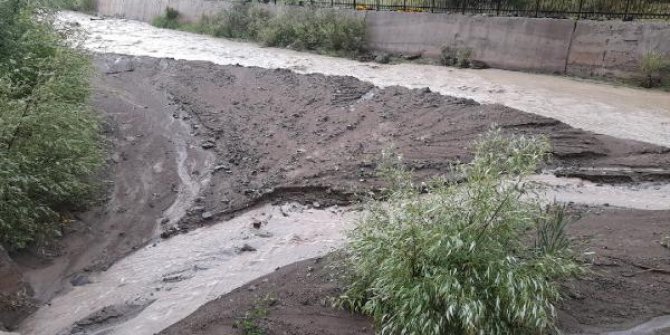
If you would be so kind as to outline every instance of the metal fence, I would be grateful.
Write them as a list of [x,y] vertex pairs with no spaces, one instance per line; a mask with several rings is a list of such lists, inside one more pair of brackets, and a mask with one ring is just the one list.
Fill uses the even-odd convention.
[[477,14],[495,16],[542,17],[557,18],[594,19],[621,19],[625,20],[644,19],[659,19],[666,20],[670,19],[670,0],[286,0],[285,4],[300,5],[310,5],[318,7],[327,7],[354,8],[358,10],[386,10],[412,12],[443,12],[469,14]]

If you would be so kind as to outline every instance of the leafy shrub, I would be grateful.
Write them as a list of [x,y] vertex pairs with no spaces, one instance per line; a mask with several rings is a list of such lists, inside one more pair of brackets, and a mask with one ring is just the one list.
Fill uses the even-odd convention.
[[[539,202],[527,196],[533,185],[524,181],[524,177],[533,172],[549,147],[546,141],[523,137],[507,138],[496,130],[475,145],[476,156],[471,163],[454,168],[454,172],[463,178],[462,182],[439,180],[431,182],[423,195],[412,181],[412,174],[395,163],[384,163],[381,172],[390,185],[385,202],[371,202],[367,215],[351,233],[345,264],[351,276],[346,292],[338,301],[342,306],[373,316],[383,334],[539,334],[551,331],[555,314],[553,303],[559,299],[559,290],[552,280],[579,273],[581,268],[571,257],[563,230],[563,213],[560,209],[543,210]],[[537,241],[533,244],[531,230],[537,231]]]
[[156,27],[162,28],[173,29],[178,29],[180,26],[179,19],[180,15],[177,10],[170,7],[166,7],[164,15],[156,17],[152,21],[152,25]]
[[98,145],[98,121],[87,105],[89,90],[90,61],[84,56],[64,46],[58,35],[51,28],[49,16],[42,10],[39,23],[32,19],[34,10],[20,0],[11,0],[6,2],[0,2],[0,200],[0,243],[9,249],[23,248],[31,242],[56,235],[64,218],[59,214],[85,204],[84,200],[93,187],[88,181],[101,162],[101,151]]
[[49,3],[51,6],[57,8],[83,12],[88,13],[93,13],[97,11],[97,4],[96,0],[50,0]]
[[203,16],[198,22],[190,24],[179,24],[177,19],[170,20],[167,15],[156,18],[153,22],[153,26],[178,29],[220,37],[246,39],[259,42],[267,46],[288,47],[300,50],[311,50],[350,56],[356,55],[365,50],[365,26],[363,20],[345,12],[332,9],[288,8],[283,8],[276,14],[261,5],[238,3],[228,10],[224,10],[213,16]]
[[281,11],[262,28],[259,33],[259,41],[267,46],[289,47],[300,50],[313,50],[325,52],[334,52],[344,54],[354,55],[363,51],[365,47],[365,25],[363,20],[345,12],[332,9],[321,9],[317,10],[300,8],[292,8]]
[[447,66],[455,66],[463,68],[468,68],[471,64],[471,60],[472,50],[465,48],[453,48],[446,46],[441,47],[440,60],[440,64]]
[[662,54],[655,52],[648,52],[643,57],[640,64],[640,70],[644,78],[642,84],[643,87],[649,88],[661,86],[665,75],[666,75],[670,67],[670,62]]

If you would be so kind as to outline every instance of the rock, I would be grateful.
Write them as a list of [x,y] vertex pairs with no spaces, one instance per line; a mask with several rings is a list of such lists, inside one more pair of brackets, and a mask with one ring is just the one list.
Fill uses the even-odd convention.
[[390,55],[387,53],[379,53],[375,58],[375,62],[382,64],[388,64],[390,61]]
[[426,87],[419,89],[419,92],[423,94],[427,94],[432,92],[431,91],[429,87]]
[[211,212],[207,211],[201,214],[202,219],[206,220],[210,220],[213,216],[213,214]]
[[74,286],[83,286],[91,283],[91,281],[88,276],[79,274],[77,274],[70,279],[70,284]]
[[209,140],[204,142],[201,145],[202,148],[208,150],[206,149],[211,149],[215,147],[217,145],[212,141]]
[[160,220],[160,224],[162,225],[166,225],[165,224],[169,223],[170,219],[168,218],[163,218]]
[[192,207],[189,211],[189,212],[194,213],[202,212],[206,209],[205,208],[204,206],[196,206]]
[[470,67],[474,69],[484,69],[489,67],[485,62],[478,60],[470,60]]
[[258,220],[255,220],[252,224],[253,228],[258,229],[260,229],[262,225],[262,221]]
[[257,250],[257,249],[253,247],[248,244],[245,243],[239,250],[241,252],[252,252]]
[[135,65],[132,58],[126,57],[121,57],[116,59],[113,63],[106,64],[106,68],[104,71],[105,74],[115,74],[134,71]]
[[347,130],[352,130],[354,129],[354,125],[350,124],[349,123],[346,127]]
[[315,201],[315,202],[312,203],[312,205],[314,208],[318,208],[320,207],[320,203]]
[[420,53],[414,53],[412,54],[406,54],[402,55],[402,58],[406,60],[415,60],[422,57],[422,54]]

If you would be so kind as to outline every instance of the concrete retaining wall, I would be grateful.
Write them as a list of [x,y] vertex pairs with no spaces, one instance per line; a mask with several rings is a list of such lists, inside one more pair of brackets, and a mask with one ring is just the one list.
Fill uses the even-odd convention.
[[574,22],[570,20],[537,19],[452,15],[448,14],[377,12],[368,12],[366,19],[369,45],[374,49],[397,53],[422,53],[426,56],[439,57],[441,46],[472,49],[472,58],[485,62],[492,67],[508,69],[563,73],[565,69],[567,53],[570,43],[570,37],[574,28]]
[[[368,45],[374,50],[408,54],[421,53],[427,57],[439,57],[441,46],[471,49],[473,59],[480,60],[495,68],[588,76],[612,76],[623,77],[637,74],[640,61],[648,51],[661,52],[670,58],[670,24],[664,23],[607,21],[575,21],[567,19],[558,19],[469,16],[450,14],[416,13],[404,13],[385,11],[356,12],[366,17]],[[203,14],[212,14],[231,6],[227,1],[200,0],[98,0],[98,12],[102,15],[149,21],[163,13],[167,6],[178,9],[184,20],[191,21],[199,19]]]

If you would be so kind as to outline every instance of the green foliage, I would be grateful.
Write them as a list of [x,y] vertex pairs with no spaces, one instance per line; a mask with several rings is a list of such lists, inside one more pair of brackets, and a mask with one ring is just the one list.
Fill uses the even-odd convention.
[[643,76],[642,86],[648,88],[662,86],[664,78],[670,71],[670,60],[669,60],[661,54],[656,52],[648,52],[643,57],[640,64],[640,70]]
[[156,17],[152,21],[152,25],[156,27],[162,28],[173,29],[178,29],[180,26],[179,19],[180,15],[177,10],[170,7],[166,7],[164,15]]
[[365,47],[365,24],[361,19],[345,12],[332,9],[323,9],[317,10],[299,8],[295,9],[285,9],[281,11],[259,31],[259,41],[267,46],[289,47],[300,50],[315,50],[325,52],[334,52],[348,54],[357,54],[363,51]]
[[465,48],[453,48],[446,46],[441,47],[440,60],[440,64],[447,66],[456,66],[462,68],[466,68],[470,67],[471,63],[472,50]]
[[[534,187],[523,180],[546,157],[547,141],[523,137],[507,138],[498,131],[493,131],[475,145],[475,158],[471,163],[458,166],[453,171],[462,181],[437,180],[430,183],[425,194],[412,182],[412,174],[391,160],[382,165],[381,172],[390,185],[384,201],[370,203],[367,215],[350,234],[345,266],[350,272],[350,284],[338,302],[341,306],[373,316],[382,334],[540,334],[552,331],[555,314],[553,303],[559,299],[559,291],[553,280],[579,273],[582,269],[572,258],[563,232],[564,218],[561,208],[543,209],[537,200],[529,196]],[[532,235],[539,236],[533,244]]]
[[245,315],[234,323],[234,327],[241,329],[244,335],[266,335],[266,330],[260,324],[261,319],[266,317],[269,313],[268,307],[277,302],[276,299],[269,296],[266,297],[257,301],[253,308],[246,312]]
[[96,0],[47,0],[49,5],[56,8],[83,12],[88,13],[95,13],[97,10],[97,4]]
[[179,24],[177,19],[171,20],[165,15],[154,19],[153,25],[159,27],[178,29],[220,37],[246,39],[260,42],[266,46],[285,47],[301,50],[310,50],[347,56],[354,56],[365,50],[365,26],[363,20],[346,12],[333,9],[290,8],[282,8],[276,14],[261,5],[238,3],[228,10],[224,10],[213,16],[203,16],[198,22],[190,24]]
[[90,70],[90,62],[86,57],[64,46],[58,35],[51,28],[48,12],[41,11],[41,19],[38,23],[32,18],[34,10],[20,0],[11,0],[7,2],[0,2],[0,243],[9,249],[23,248],[33,241],[57,234],[63,220],[60,213],[84,204],[83,198],[93,189],[87,179],[101,163],[101,151],[98,145],[98,122],[87,105],[89,93],[88,81]]

